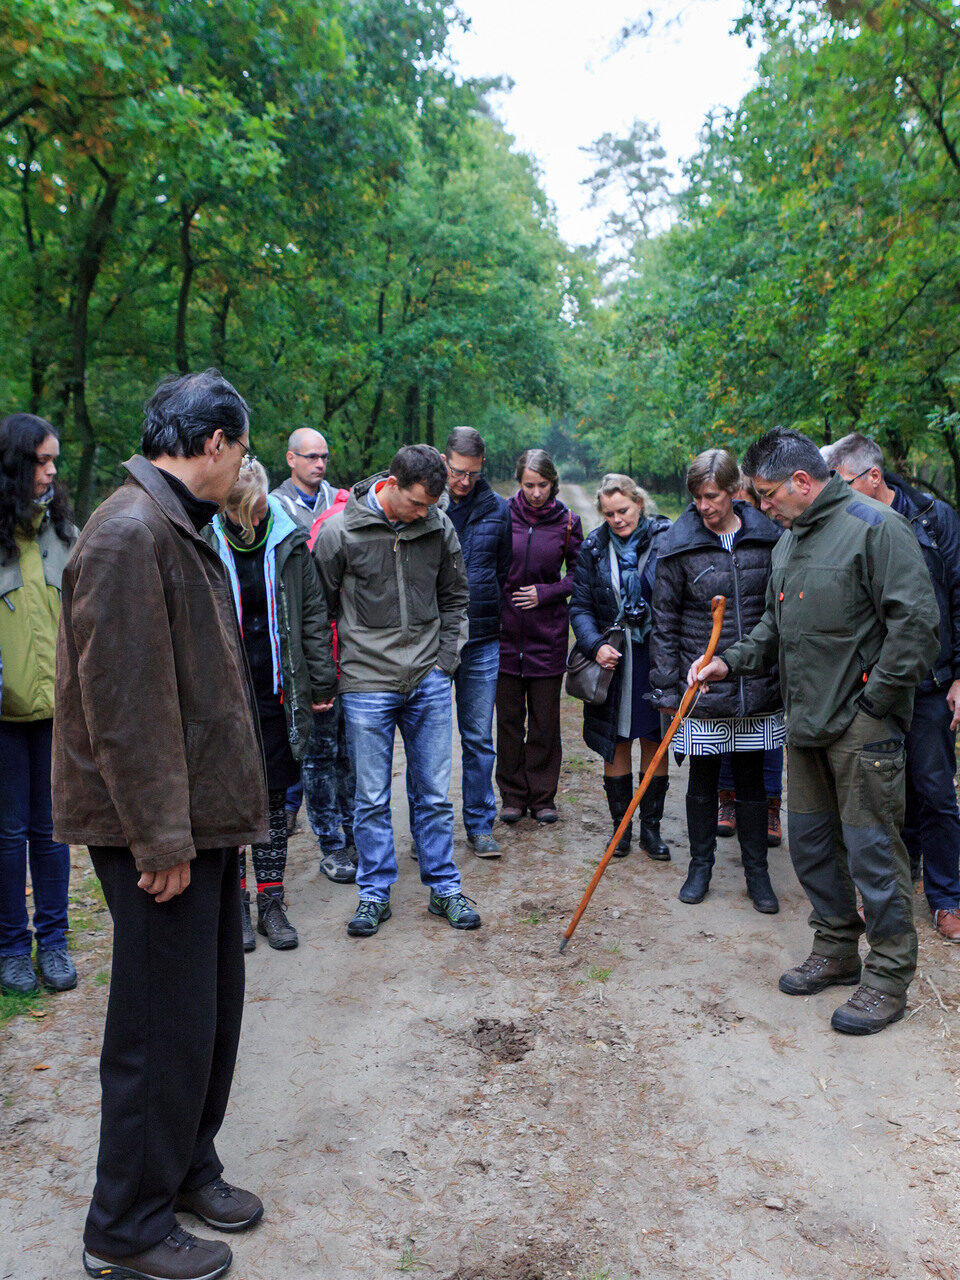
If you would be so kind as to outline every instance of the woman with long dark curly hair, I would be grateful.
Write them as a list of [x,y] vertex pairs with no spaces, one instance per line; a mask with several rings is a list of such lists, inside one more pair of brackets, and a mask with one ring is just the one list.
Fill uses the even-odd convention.
[[[67,951],[69,855],[67,846],[53,840],[50,784],[55,661],[62,572],[77,536],[66,495],[55,479],[60,447],[55,429],[41,417],[18,412],[0,420],[0,659],[2,663],[2,698],[0,702],[0,988],[4,993],[29,994],[39,988],[30,953],[36,935],[39,978],[49,990],[66,990],[76,986],[77,973]],[[25,899],[28,855],[33,894],[32,933]]]

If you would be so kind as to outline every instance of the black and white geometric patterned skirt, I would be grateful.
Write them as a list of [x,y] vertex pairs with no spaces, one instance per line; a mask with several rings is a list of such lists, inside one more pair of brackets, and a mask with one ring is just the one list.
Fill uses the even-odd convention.
[[687,718],[677,731],[671,744],[672,751],[679,756],[693,755],[697,756],[749,751],[763,751],[783,746],[786,734],[784,715],[781,711],[743,718],[713,719]]

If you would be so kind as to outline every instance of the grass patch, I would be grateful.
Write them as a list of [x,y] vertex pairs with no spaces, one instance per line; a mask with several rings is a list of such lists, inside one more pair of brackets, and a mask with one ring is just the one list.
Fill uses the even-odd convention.
[[29,995],[0,994],[0,1026],[4,1025],[15,1017],[27,1015],[34,1012],[40,1011],[44,1003],[49,997],[45,992],[39,991]]
[[612,969],[608,968],[602,968],[595,966],[591,966],[588,977],[592,980],[602,983],[606,983],[609,979],[612,973]]
[[110,979],[110,972],[106,969],[102,969],[94,975],[92,982],[94,986],[103,987],[109,985]]
[[520,923],[535,926],[542,922],[544,917],[535,912],[520,918]]
[[412,1243],[408,1243],[402,1249],[398,1263],[394,1269],[400,1272],[408,1272],[420,1270],[428,1267],[428,1264],[423,1261],[416,1256]]

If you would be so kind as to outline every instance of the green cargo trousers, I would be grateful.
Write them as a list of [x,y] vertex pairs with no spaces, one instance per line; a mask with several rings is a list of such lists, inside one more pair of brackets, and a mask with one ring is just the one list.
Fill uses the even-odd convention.
[[864,926],[857,912],[856,889],[862,896],[869,952],[864,963],[863,984],[894,995],[904,995],[914,974],[917,960],[917,936],[913,920],[913,898],[908,854],[900,834],[904,814],[905,758],[903,735],[889,720],[878,720],[859,710],[850,726],[836,741],[823,748],[788,747],[788,843],[795,871],[813,909],[808,921],[815,931],[812,952],[828,956],[855,956]]

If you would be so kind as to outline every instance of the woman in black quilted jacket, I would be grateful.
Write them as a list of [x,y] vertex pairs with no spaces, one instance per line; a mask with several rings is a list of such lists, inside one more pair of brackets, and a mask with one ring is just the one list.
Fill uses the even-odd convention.
[[[727,450],[711,449],[699,455],[689,466],[686,482],[693,501],[661,541],[659,548],[653,610],[650,682],[663,709],[676,709],[682,697],[690,664],[705,651],[711,630],[710,602],[715,595],[726,596],[727,606],[718,650],[723,650],[750,632],[764,611],[772,550],[782,530],[749,504],[733,498],[741,483],[738,462]],[[686,806],[691,859],[688,876],[678,895],[684,903],[699,903],[707,894],[715,858],[718,810],[717,786],[722,758],[727,754],[732,765],[736,798],[736,821],[747,888],[756,910],[770,914],[780,910],[767,870],[767,805],[763,774],[763,750],[782,745],[785,731],[777,670],[769,673],[710,685],[674,737],[674,752],[691,757]]]

